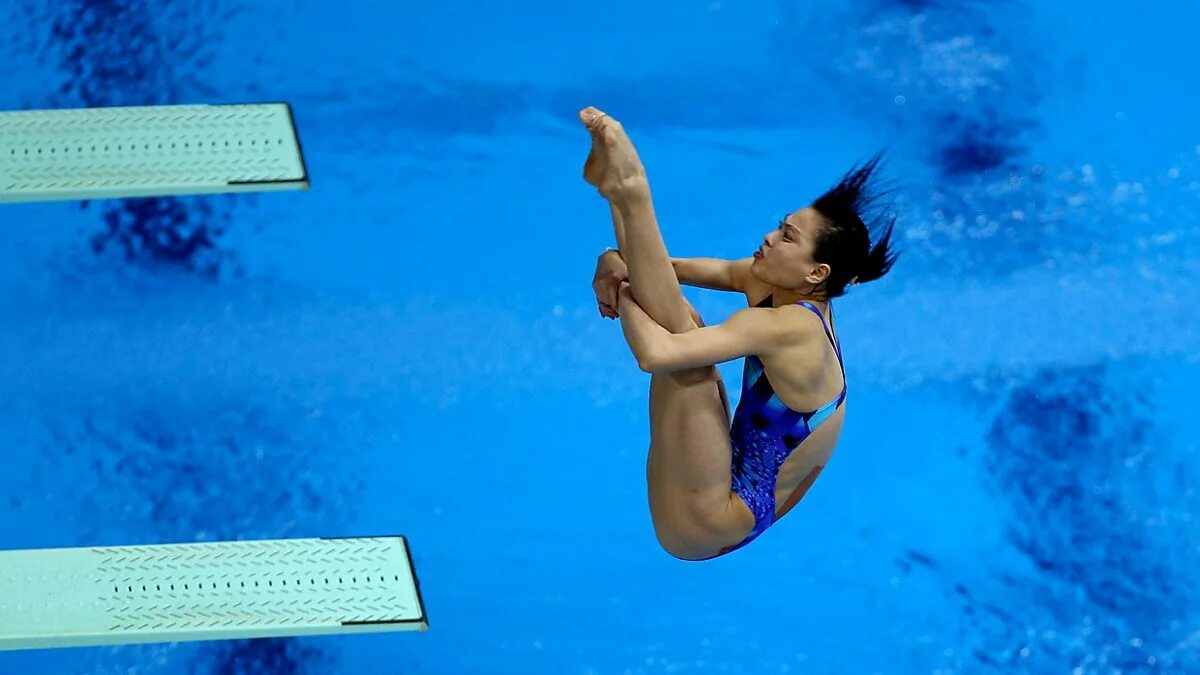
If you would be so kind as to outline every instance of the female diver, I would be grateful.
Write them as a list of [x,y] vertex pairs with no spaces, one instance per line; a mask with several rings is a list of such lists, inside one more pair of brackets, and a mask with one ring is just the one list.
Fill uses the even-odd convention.
[[[806,207],[789,214],[767,235],[753,257],[732,261],[709,258],[672,259],[668,254],[656,221],[646,172],[627,134],[616,120],[591,106],[578,113],[593,138],[583,177],[609,201],[618,247],[600,255],[593,283],[602,316],[620,319],[623,334],[641,370],[652,374],[649,394],[650,446],[647,464],[648,502],[658,542],[669,554],[684,560],[708,560],[745,546],[798,503],[827,463],[843,426],[846,393],[845,372],[831,312],[831,299],[843,295],[846,286],[881,278],[891,269],[897,255],[889,249],[895,218],[885,215],[887,230],[873,247],[863,214],[878,198],[867,185],[881,158],[879,154],[847,173],[837,185]],[[707,327],[682,294],[680,284],[745,294],[749,305],[718,325]],[[727,394],[716,364],[745,357],[741,398],[731,418]]]

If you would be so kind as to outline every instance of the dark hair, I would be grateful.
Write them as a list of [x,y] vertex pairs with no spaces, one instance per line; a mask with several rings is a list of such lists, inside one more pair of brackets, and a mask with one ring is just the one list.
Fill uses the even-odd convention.
[[[853,279],[861,283],[881,278],[891,269],[898,255],[892,248],[891,238],[896,218],[887,208],[876,209],[877,202],[892,191],[880,191],[871,181],[885,152],[881,151],[861,165],[853,166],[837,184],[813,202],[812,207],[826,219],[816,239],[814,261],[830,265],[831,273],[823,283],[823,294],[827,299],[844,295],[847,284]],[[871,246],[871,231],[884,224],[886,228],[875,245]]]

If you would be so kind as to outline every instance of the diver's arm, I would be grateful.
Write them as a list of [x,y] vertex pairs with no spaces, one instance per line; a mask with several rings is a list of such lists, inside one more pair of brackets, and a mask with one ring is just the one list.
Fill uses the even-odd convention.
[[[671,262],[680,284],[714,290],[744,292],[744,280],[748,274],[753,259],[748,257],[740,260],[730,260],[706,257],[682,258],[672,257]],[[617,254],[624,248],[625,237],[623,219],[616,205],[610,202],[610,210],[617,242]],[[619,263],[613,260],[612,265],[619,268]]]
[[[680,284],[720,291],[744,292],[752,258],[735,260],[707,257],[671,257],[670,261]],[[619,280],[628,280],[628,272],[619,250],[608,249],[599,257],[597,274]]]
[[[744,280],[747,275],[751,258],[734,261],[716,258],[699,257],[693,258],[681,258],[671,257],[671,263],[680,284],[713,290],[744,292]],[[610,283],[628,280],[628,270],[618,250],[608,249],[598,259],[595,279],[607,279]]]
[[814,320],[805,324],[787,319],[771,308],[746,308],[738,311],[721,324],[697,328],[681,333],[672,333],[655,322],[637,303],[628,284],[622,283],[618,293],[620,318],[625,339],[641,370],[657,374],[719,364],[752,354],[761,355],[772,354],[782,347],[825,336]]
[[671,262],[680,284],[720,291],[744,292],[744,283],[752,258],[737,260],[704,257],[678,258],[672,257]]

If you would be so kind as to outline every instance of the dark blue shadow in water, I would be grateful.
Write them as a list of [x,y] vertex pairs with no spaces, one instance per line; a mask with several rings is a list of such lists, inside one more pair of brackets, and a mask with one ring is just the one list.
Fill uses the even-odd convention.
[[985,462],[990,485],[1009,510],[1006,534],[1016,556],[1014,565],[986,563],[972,574],[973,581],[958,581],[949,592],[960,601],[970,632],[966,637],[978,662],[1008,673],[1015,668],[1039,672],[1074,668],[1137,671],[1152,667],[1193,671],[1200,666],[1195,650],[1178,649],[1189,638],[1190,612],[1200,598],[1191,577],[1190,534],[1180,521],[1172,526],[1168,514],[1195,512],[1184,490],[1162,492],[1153,482],[1164,468],[1150,462],[1170,462],[1174,454],[1155,440],[1152,409],[1146,395],[1150,387],[1142,378],[1116,375],[1102,366],[1041,371],[1007,393],[987,434]]
[[[220,40],[220,24],[237,11],[238,5],[207,0],[189,0],[167,4],[144,0],[62,0],[51,3],[25,2],[28,25],[38,32],[32,41],[40,59],[55,63],[61,76],[54,92],[35,104],[57,107],[137,106],[197,103],[214,96],[204,81],[205,70]],[[224,265],[232,262],[232,254],[217,247],[229,224],[228,200],[204,197],[180,198],[166,197],[146,200],[112,200],[102,202],[104,229],[90,237],[90,249],[97,253],[119,251],[118,264],[171,267],[207,277],[219,276]]]
[[306,645],[302,640],[269,638],[263,639],[231,641],[207,644],[200,650],[189,667],[189,675],[321,675],[336,671],[334,659],[330,654]]

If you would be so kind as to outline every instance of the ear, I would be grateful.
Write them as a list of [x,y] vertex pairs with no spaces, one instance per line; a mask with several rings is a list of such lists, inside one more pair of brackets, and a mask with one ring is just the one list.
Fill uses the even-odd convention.
[[821,263],[807,276],[807,280],[812,283],[819,283],[827,279],[831,272],[831,267],[827,264]]

